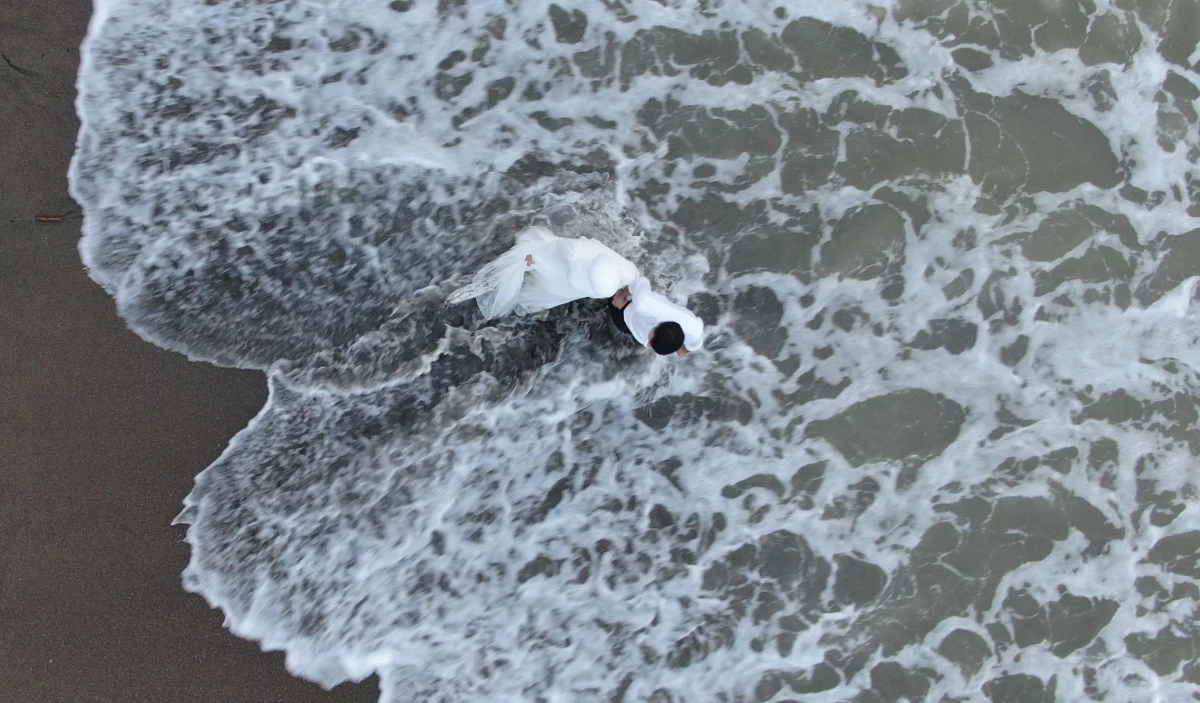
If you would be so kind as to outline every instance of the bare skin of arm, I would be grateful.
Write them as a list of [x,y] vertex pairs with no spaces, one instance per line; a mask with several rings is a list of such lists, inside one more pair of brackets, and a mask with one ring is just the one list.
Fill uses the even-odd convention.
[[612,305],[619,309],[624,307],[629,302],[630,294],[628,287],[624,287],[615,293],[612,299]]

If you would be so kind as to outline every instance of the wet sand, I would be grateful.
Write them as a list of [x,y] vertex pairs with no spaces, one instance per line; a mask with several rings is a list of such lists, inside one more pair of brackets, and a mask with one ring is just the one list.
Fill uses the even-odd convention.
[[[374,680],[329,691],[286,674],[281,653],[268,653],[224,630],[221,614],[181,588],[180,576],[189,556],[180,528],[170,526],[197,473],[219,455],[228,441],[261,407],[265,398],[264,376],[193,363],[141,341],[116,315],[114,303],[83,271],[76,248],[82,220],[67,192],[66,173],[78,128],[73,105],[79,49],[92,8],[86,0],[0,0],[0,223],[0,697],[1,701],[289,702],[376,701],[379,690]],[[38,215],[65,216],[63,222],[38,222]]]

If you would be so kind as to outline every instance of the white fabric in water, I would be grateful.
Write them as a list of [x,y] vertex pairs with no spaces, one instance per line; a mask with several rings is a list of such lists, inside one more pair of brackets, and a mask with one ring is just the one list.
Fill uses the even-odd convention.
[[[607,298],[634,281],[639,275],[637,267],[603,244],[587,237],[570,239],[555,236],[547,228],[535,226],[518,233],[515,246],[481,269],[470,284],[457,290],[446,299],[448,303],[458,303],[475,298],[485,318],[492,319],[514,312],[521,314],[538,312],[585,297]],[[532,256],[533,265],[526,264],[526,256]]]
[[684,334],[684,345],[690,352],[703,348],[703,323],[700,318],[686,308],[671,301],[664,296],[653,291],[647,279],[639,276],[630,287],[630,303],[624,308],[623,315],[626,324],[637,341],[644,346],[649,344],[651,333],[656,326],[664,322],[673,321],[680,325]]

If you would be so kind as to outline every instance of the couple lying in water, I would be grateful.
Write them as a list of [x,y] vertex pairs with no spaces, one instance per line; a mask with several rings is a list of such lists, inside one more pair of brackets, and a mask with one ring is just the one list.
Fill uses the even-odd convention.
[[453,304],[475,299],[486,319],[493,319],[514,312],[518,314],[535,313],[585,297],[609,299],[612,318],[617,327],[660,355],[676,354],[684,356],[703,347],[703,323],[695,314],[652,290],[648,280],[641,276],[636,266],[606,246],[590,238],[569,239],[555,236],[546,228],[533,226],[518,234],[515,246],[481,269],[470,284],[453,292],[446,301]]

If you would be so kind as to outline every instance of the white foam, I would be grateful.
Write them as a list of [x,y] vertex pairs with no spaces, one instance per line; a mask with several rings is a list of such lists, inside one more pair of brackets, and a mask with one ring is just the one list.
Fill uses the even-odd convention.
[[[381,3],[199,3],[192,0],[106,0],[98,4],[84,49],[78,106],[82,127],[70,185],[86,211],[82,258],[140,335],[198,358],[270,370],[269,405],[199,479],[182,515],[194,553],[184,583],[226,613],[231,631],[287,653],[288,670],[326,686],[379,674],[383,700],[601,700],[710,701],[719,693],[746,696],[775,671],[809,672],[834,650],[863,660],[804,701],[841,701],[873,686],[872,667],[891,660],[927,679],[929,699],[985,700],[980,686],[1004,674],[1056,677],[1059,698],[1082,699],[1089,676],[1102,701],[1177,700],[1200,691],[1176,672],[1158,674],[1125,640],[1191,624],[1194,600],[1160,603],[1135,588],[1136,578],[1195,583],[1148,558],[1160,539],[1200,528],[1187,429],[1159,408],[1125,420],[1098,400],[1121,391],[1139,403],[1192,399],[1197,390],[1195,278],[1147,305],[1103,303],[1149,279],[1169,255],[1170,237],[1195,228],[1186,185],[1198,175],[1187,149],[1159,145],[1159,88],[1171,70],[1196,83],[1200,77],[1163,59],[1149,26],[1127,66],[1085,65],[1071,49],[1011,59],[987,47],[993,66],[971,73],[954,64],[955,38],[865,2],[799,3],[780,19],[769,6],[711,2],[629,5],[639,20],[624,22],[602,2],[574,3],[588,18],[579,44],[557,43],[547,2],[416,3],[405,13]],[[807,109],[835,136],[836,152],[807,154],[801,165],[848,156],[857,130],[905,144],[912,126],[831,118],[848,93],[882,111],[916,109],[962,124],[964,88],[1004,99],[1019,93],[1047,97],[1097,128],[1146,202],[1092,183],[998,198],[964,172],[930,175],[915,165],[900,178],[863,187],[838,171],[801,192],[784,193],[783,169],[805,134],[787,135],[786,118]],[[707,349],[679,363],[614,350],[580,313],[506,322],[488,331],[467,320],[426,339],[440,290],[505,246],[518,221],[541,217],[563,232],[604,239],[711,317]],[[757,29],[774,36],[799,17],[816,18],[897,52],[907,73],[879,80],[845,68],[817,79],[753,66],[744,38],[736,48],[751,83],[707,81],[669,60],[672,29],[690,36]],[[986,625],[1015,626],[1007,593],[1023,589],[1046,608],[1063,593],[1117,603],[1093,642],[1059,657],[1050,639],[1022,646],[998,644]],[[903,292],[884,298],[885,281],[839,276],[832,226],[864,205],[887,203],[901,214],[886,275],[904,282]],[[996,528],[971,509],[1043,503],[1069,514],[1064,498],[1109,528],[1071,523],[1041,557],[972,572],[1022,526]],[[690,128],[638,116],[652,100],[702,108],[709,117],[762,107],[781,147],[758,155],[749,124],[695,138],[701,154],[718,139],[732,156],[678,157],[667,145]],[[1127,220],[1135,238],[1098,230],[1053,262],[1027,260],[1020,246],[1049,216],[1081,202]],[[764,231],[817,241],[809,268],[767,250],[739,271],[727,268],[729,250]],[[890,585],[859,606],[838,601],[836,556],[852,555],[881,569]],[[955,628],[974,631],[990,646],[979,673],[966,674],[937,648]],[[599,150],[610,176],[514,173],[531,157],[578,166]],[[921,551],[944,522],[983,553],[933,559]],[[946,319],[974,326],[976,342],[964,350],[916,342]],[[1058,270],[1103,245],[1125,258],[1126,271]],[[941,417],[887,408],[888,396],[917,390],[949,409]],[[931,601],[925,568],[941,568],[973,594]],[[556,360],[531,371],[539,324],[562,336]],[[1139,491],[1174,492],[1177,517],[1153,517]],[[483,369],[451,384],[443,362],[459,353]],[[934,456],[917,456],[949,422],[959,407],[963,422]],[[825,461],[819,487],[792,489],[798,468]],[[1087,88],[1106,70],[1114,98],[1105,107]],[[633,42],[660,52],[653,65],[631,67]],[[820,233],[797,231],[799,215],[816,206]],[[695,204],[716,193],[729,208],[718,218]],[[613,67],[596,73],[579,54],[593,50]],[[794,583],[785,567],[804,553],[813,554]],[[914,444],[909,454],[872,441],[879,435]],[[1200,141],[1195,122],[1186,120],[1181,147]],[[754,609],[775,597],[781,609],[756,620]],[[884,418],[881,426],[844,427],[857,417]],[[512,94],[486,107],[508,79]],[[903,208],[880,185],[918,204]]]

